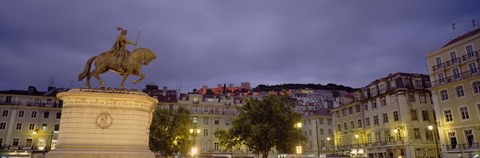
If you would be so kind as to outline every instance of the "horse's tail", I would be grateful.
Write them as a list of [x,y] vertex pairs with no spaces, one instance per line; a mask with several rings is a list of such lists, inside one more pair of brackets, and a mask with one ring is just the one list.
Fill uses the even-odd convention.
[[89,73],[91,68],[91,65],[94,60],[97,56],[94,56],[88,59],[83,72],[78,75],[78,81],[80,81],[84,79]]

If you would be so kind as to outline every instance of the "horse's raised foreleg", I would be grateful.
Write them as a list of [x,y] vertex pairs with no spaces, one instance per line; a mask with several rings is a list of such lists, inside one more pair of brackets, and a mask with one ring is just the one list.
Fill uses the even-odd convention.
[[145,77],[145,75],[143,73],[139,72],[137,73],[135,73],[133,74],[141,77],[137,80],[135,80],[134,79],[133,84],[136,84],[142,81]]

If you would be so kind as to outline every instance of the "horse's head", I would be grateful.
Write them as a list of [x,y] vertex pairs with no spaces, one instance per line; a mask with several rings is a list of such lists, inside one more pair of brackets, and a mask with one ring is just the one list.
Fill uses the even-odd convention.
[[142,64],[143,65],[148,65],[152,60],[156,59],[156,56],[154,52],[149,49],[145,48],[137,48],[131,53],[131,57],[138,63]]
[[156,54],[152,51],[148,49],[144,48],[142,49],[145,50],[141,52],[143,52],[143,63],[141,64],[146,65],[150,64],[149,63],[155,59],[156,59]]
[[147,65],[152,61],[155,59],[156,59],[156,55],[152,52],[150,53],[145,54],[145,56],[144,60],[143,65]]

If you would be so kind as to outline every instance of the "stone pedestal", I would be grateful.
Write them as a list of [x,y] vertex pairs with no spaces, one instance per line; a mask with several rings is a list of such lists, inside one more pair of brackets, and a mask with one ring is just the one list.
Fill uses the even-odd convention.
[[62,115],[57,146],[55,150],[50,151],[46,156],[49,158],[78,158],[82,157],[95,158],[154,158],[154,154],[149,149],[149,128],[152,117],[153,108],[158,101],[144,93],[135,91],[105,90],[83,89],[74,89],[61,93],[57,95],[63,102]]

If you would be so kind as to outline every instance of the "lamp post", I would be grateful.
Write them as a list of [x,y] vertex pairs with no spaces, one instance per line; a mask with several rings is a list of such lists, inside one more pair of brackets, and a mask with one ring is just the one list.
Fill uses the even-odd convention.
[[36,147],[35,144],[35,138],[38,132],[38,129],[34,129],[32,133],[33,134],[32,147],[33,147],[32,152],[33,154],[33,150],[34,152]]
[[195,116],[194,115],[193,120],[194,128],[189,130],[190,133],[193,134],[193,146],[191,150],[191,156],[194,157],[198,152],[198,150],[196,146],[196,135],[200,133],[201,131],[202,130],[198,129],[196,125],[197,125],[197,117]]
[[[328,150],[329,145],[327,144],[330,144],[331,138],[329,137],[325,138],[327,139],[326,150],[327,148],[327,153],[329,152],[329,148]],[[334,147],[333,150],[335,150]]]
[[[300,140],[299,139],[299,144],[300,145],[296,146],[296,153],[298,154],[302,154],[302,148]],[[303,123],[299,122],[295,124],[294,127],[300,130],[302,128],[302,124]]]
[[[431,124],[427,126],[430,131],[432,131],[432,135],[434,138],[437,155],[437,157],[440,157],[440,152],[438,146],[438,144],[435,132],[432,130],[434,129],[433,124],[432,126]],[[438,131],[438,128],[437,129]]]

